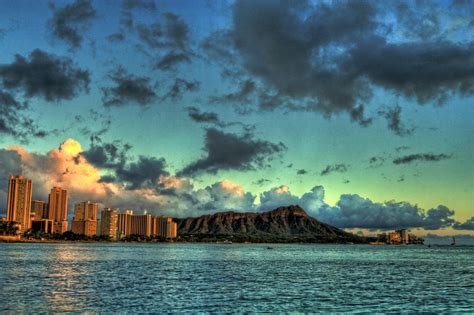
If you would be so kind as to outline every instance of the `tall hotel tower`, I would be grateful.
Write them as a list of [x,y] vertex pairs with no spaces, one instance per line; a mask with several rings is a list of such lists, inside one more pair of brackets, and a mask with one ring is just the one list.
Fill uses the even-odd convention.
[[97,232],[97,217],[99,206],[97,203],[92,203],[88,201],[84,202],[76,203],[74,211],[74,217],[72,223],[72,232],[76,234],[90,236],[95,236]]
[[17,222],[21,225],[20,230],[22,232],[27,231],[30,227],[30,214],[31,210],[32,188],[32,181],[22,176],[9,176],[9,184],[7,202],[7,221]]
[[68,209],[68,195],[67,190],[64,190],[59,187],[52,187],[49,197],[49,206],[47,219],[54,221],[54,232],[62,234],[68,230],[68,217],[67,213]]
[[114,241],[117,237],[117,232],[118,216],[119,214],[117,209],[105,208],[102,211],[101,216],[101,220],[100,222],[101,226],[100,230],[102,236],[107,236]]

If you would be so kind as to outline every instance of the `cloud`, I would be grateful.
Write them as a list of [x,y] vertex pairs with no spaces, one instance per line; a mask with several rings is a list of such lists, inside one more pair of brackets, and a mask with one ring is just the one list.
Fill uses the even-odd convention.
[[408,136],[412,134],[414,130],[414,128],[406,128],[402,122],[401,123],[401,119],[400,115],[402,110],[401,107],[397,105],[397,106],[387,110],[379,111],[379,114],[385,118],[386,118],[388,124],[388,128],[393,131],[396,135],[403,137],[404,136]]
[[75,66],[72,60],[66,57],[60,57],[50,54],[39,49],[34,49],[27,59],[19,54],[15,55],[15,61],[10,64],[4,64],[0,65],[0,80],[4,88],[13,91],[22,91],[26,97],[41,97],[48,101],[70,100],[83,90],[88,91],[90,81],[89,72]]
[[187,107],[188,115],[193,121],[197,123],[208,124],[213,125],[217,127],[223,128],[237,125],[242,127],[244,131],[250,132],[253,130],[253,126],[245,124],[241,122],[226,122],[222,121],[217,113],[213,112],[207,112],[201,111],[197,108],[192,106],[191,107]]
[[181,170],[178,174],[184,176],[193,176],[202,173],[208,173],[215,174],[221,170],[235,170],[246,171],[264,167],[276,154],[281,154],[287,150],[286,146],[281,142],[277,144],[263,140],[255,139],[252,133],[248,132],[243,135],[231,133],[227,133],[214,128],[207,128],[206,132],[204,149],[206,156],[191,163]]
[[111,42],[123,42],[125,40],[125,36],[124,34],[120,32],[115,32],[117,33],[109,34],[111,35],[107,36],[107,40],[109,40]]
[[242,82],[241,81],[240,86],[238,91],[226,94],[219,96],[214,96],[209,99],[213,103],[233,103],[244,104],[249,103],[249,96],[256,91],[256,87],[255,83],[251,80],[246,80]]
[[325,176],[335,172],[339,173],[343,173],[347,172],[348,167],[344,164],[336,164],[334,165],[327,165],[325,169],[323,169],[320,173],[321,176]]
[[117,140],[111,143],[103,143],[98,137],[94,137],[91,145],[89,149],[80,153],[88,160],[88,162],[99,168],[114,169],[118,168],[123,167],[127,160],[127,154],[131,148],[131,145],[127,144],[123,144]]
[[257,209],[261,211],[268,211],[284,205],[298,204],[302,207],[311,215],[317,218],[316,215],[321,207],[327,206],[324,200],[324,188],[321,186],[315,186],[308,192],[299,197],[291,193],[290,188],[286,185],[281,185],[281,186],[273,188],[260,194],[260,204]]
[[139,38],[143,44],[151,50],[149,54],[154,61],[154,68],[160,70],[167,71],[174,70],[178,64],[190,62],[194,54],[189,46],[189,28],[186,22],[179,16],[173,13],[167,12],[161,15],[162,19],[149,25],[145,24],[137,25],[136,30]]
[[259,186],[262,186],[267,183],[270,183],[271,181],[271,180],[264,178],[262,178],[258,180],[252,183]]
[[190,81],[180,78],[176,78],[173,84],[168,91],[164,96],[163,99],[171,98],[173,100],[179,99],[187,92],[194,92],[198,90],[200,85],[201,84],[197,81]]
[[[358,48],[352,51],[352,57],[351,61],[358,65],[359,70],[363,71],[374,84],[404,95],[410,98],[414,97],[419,103],[423,104],[432,101],[442,104],[450,94],[470,95],[474,93],[472,86],[474,78],[474,67],[464,66],[468,64],[472,64],[474,60],[473,43],[464,44],[447,42],[447,41],[393,44],[379,38],[375,38],[359,43]],[[450,73],[449,77],[445,73]]]
[[199,202],[201,211],[212,212],[222,211],[228,210],[247,211],[254,208],[254,204],[255,196],[248,192],[245,192],[241,186],[229,180],[223,180],[196,192],[196,197]]
[[298,170],[297,171],[297,175],[304,175],[308,173],[308,171],[304,169],[300,169]]
[[172,70],[178,64],[191,61],[190,56],[184,53],[180,52],[171,51],[163,56],[160,60],[156,63],[155,68],[161,70]]
[[168,12],[163,15],[165,19],[165,29],[164,33],[171,43],[172,46],[174,46],[182,51],[186,51],[188,43],[189,29],[186,23],[182,19],[182,18],[175,14]]
[[194,107],[189,107],[187,108],[188,112],[188,116],[194,121],[198,123],[205,123],[212,124],[218,126],[223,126],[223,124],[221,120],[220,119],[218,114],[214,112],[201,112],[198,108]]
[[417,161],[434,162],[452,158],[451,157],[451,155],[441,154],[423,153],[420,153],[416,154],[412,154],[400,157],[393,160],[393,163],[397,165],[404,164],[413,163],[411,162]]
[[83,40],[83,33],[88,27],[91,21],[96,18],[97,14],[90,0],[77,0],[74,2],[61,7],[57,7],[50,1],[50,6],[53,12],[53,17],[49,20],[48,25],[51,29],[54,36],[61,40],[63,40],[68,43],[71,47],[76,48],[80,46]]
[[359,195],[341,195],[340,199],[334,208],[326,205],[319,208],[315,215],[320,220],[341,228],[358,228],[388,230],[402,228],[423,228],[427,230],[435,230],[450,227],[455,221],[451,218],[455,212],[442,205],[425,211],[417,206],[406,202],[387,201],[382,203],[373,202],[369,199],[360,197]]
[[[252,106],[266,110],[281,108],[292,110],[321,112],[326,117],[342,112],[348,114],[352,120],[364,126],[370,125],[372,119],[364,116],[365,106],[370,102],[376,89],[381,89],[408,99],[414,99],[421,104],[429,102],[442,104],[447,97],[453,95],[469,96],[474,94],[473,43],[464,31],[468,25],[448,32],[443,25],[453,25],[458,16],[468,20],[466,12],[472,11],[472,4],[466,3],[463,9],[454,9],[446,7],[430,10],[434,6],[421,2],[400,4],[409,8],[410,12],[421,12],[425,19],[419,19],[419,15],[404,18],[403,14],[394,13],[395,3],[388,9],[374,1],[348,1],[320,2],[300,1],[296,3],[289,1],[262,1],[238,0],[232,7],[232,23],[230,29],[224,29],[206,38],[201,47],[212,63],[221,65],[223,72],[233,73],[257,83],[258,100],[252,100]],[[412,31],[410,24],[419,26],[427,23],[434,26],[418,32],[431,35],[411,37],[404,30]],[[406,135],[410,129],[397,129],[396,112],[392,111],[386,115],[392,130]],[[228,94],[231,99],[237,98],[238,92]],[[213,98],[225,100],[221,95]]]
[[110,75],[110,79],[114,82],[114,86],[110,87],[103,87],[102,90],[103,95],[102,98],[103,105],[107,107],[128,105],[132,103],[142,106],[146,106],[152,103],[156,99],[156,95],[151,84],[151,79],[148,77],[136,76],[128,73],[121,67]]
[[471,218],[462,223],[458,222],[457,221],[454,225],[453,223],[453,228],[457,230],[474,230],[474,217],[471,217]]
[[115,172],[117,181],[124,182],[128,185],[127,188],[131,189],[135,189],[146,186],[147,187],[154,185],[157,180],[162,176],[166,176],[170,174],[166,170],[167,165],[165,159],[161,158],[149,157],[143,156],[139,156],[138,161],[129,163],[123,167],[117,168]]
[[358,195],[342,194],[335,207],[328,205],[325,201],[325,192],[323,186],[314,186],[310,191],[305,193],[300,197],[292,194],[288,186],[284,185],[270,189],[260,194],[260,205],[256,207],[262,211],[270,210],[283,205],[298,204],[302,207],[312,216],[321,221],[335,226],[341,228],[358,228],[380,230],[389,230],[401,228],[423,228],[427,230],[435,230],[449,227],[455,222],[452,218],[454,211],[442,205],[425,211],[417,206],[406,202],[387,201],[382,203],[374,202],[367,198],[363,198]]
[[44,138],[51,132],[40,129],[34,121],[26,115],[29,108],[29,104],[25,102],[22,103],[16,100],[12,94],[0,90],[0,133],[10,135],[18,139],[23,143],[27,143],[31,137]]
[[369,168],[374,168],[381,167],[385,162],[386,158],[381,156],[374,156],[369,159]]
[[128,29],[132,29],[134,25],[133,12],[137,10],[148,11],[146,12],[154,13],[156,10],[156,5],[154,0],[123,0],[122,4],[121,13],[121,24]]
[[363,105],[360,105],[351,109],[349,113],[352,121],[357,122],[362,126],[365,127],[369,126],[372,122],[372,118],[366,118],[364,114],[365,109]]

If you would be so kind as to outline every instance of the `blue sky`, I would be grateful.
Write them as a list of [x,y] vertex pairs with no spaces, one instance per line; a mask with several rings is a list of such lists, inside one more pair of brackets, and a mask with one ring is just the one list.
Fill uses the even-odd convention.
[[[5,175],[17,170],[41,182],[36,185],[36,198],[44,198],[50,185],[62,185],[69,189],[73,200],[85,198],[122,208],[131,207],[180,216],[193,215],[221,210],[264,210],[262,197],[272,195],[276,201],[266,203],[305,202],[301,196],[322,185],[325,192],[323,200],[307,204],[312,215],[334,220],[323,208],[340,211],[341,195],[359,196],[376,204],[373,215],[406,210],[417,219],[428,217],[429,210],[445,206],[448,211],[437,211],[439,233],[452,233],[453,224],[472,231],[474,188],[474,109],[473,2],[438,1],[429,3],[396,1],[386,4],[370,1],[299,1],[83,1],[0,1],[0,90],[4,95],[0,120],[1,161]],[[347,212],[360,222],[359,228],[376,229],[383,225],[365,222],[355,204]],[[71,151],[82,159],[82,163],[64,153],[76,145],[66,139],[74,139],[82,147]],[[70,75],[76,71],[87,72],[87,81]],[[390,200],[407,203],[408,207],[389,205]],[[88,179],[86,188],[78,186],[81,176]],[[413,223],[410,227],[424,229],[427,223]],[[15,106],[5,100],[7,94],[16,101]],[[6,202],[0,192],[0,206]]]

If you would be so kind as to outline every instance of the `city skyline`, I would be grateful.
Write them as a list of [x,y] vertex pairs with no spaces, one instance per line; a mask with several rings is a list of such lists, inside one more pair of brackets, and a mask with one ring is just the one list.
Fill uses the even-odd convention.
[[7,216],[8,175],[22,175],[33,180],[33,200],[46,200],[53,187],[61,187],[69,193],[69,221],[76,202],[89,200],[110,208],[131,209],[174,217],[198,216],[219,211],[263,211],[297,203],[317,219],[342,228],[369,233],[373,230],[413,229],[419,234],[474,234],[474,106],[473,2],[446,1],[380,4],[374,1],[304,2],[292,5],[284,1],[245,1],[205,2],[128,0],[123,2],[79,1],[18,1],[0,4],[0,177],[0,216]]

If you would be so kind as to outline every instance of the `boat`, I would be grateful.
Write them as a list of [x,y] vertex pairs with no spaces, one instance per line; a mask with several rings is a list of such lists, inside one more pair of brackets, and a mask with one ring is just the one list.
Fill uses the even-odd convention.
[[452,240],[451,246],[455,246],[456,245],[456,241],[454,236],[453,235]]

